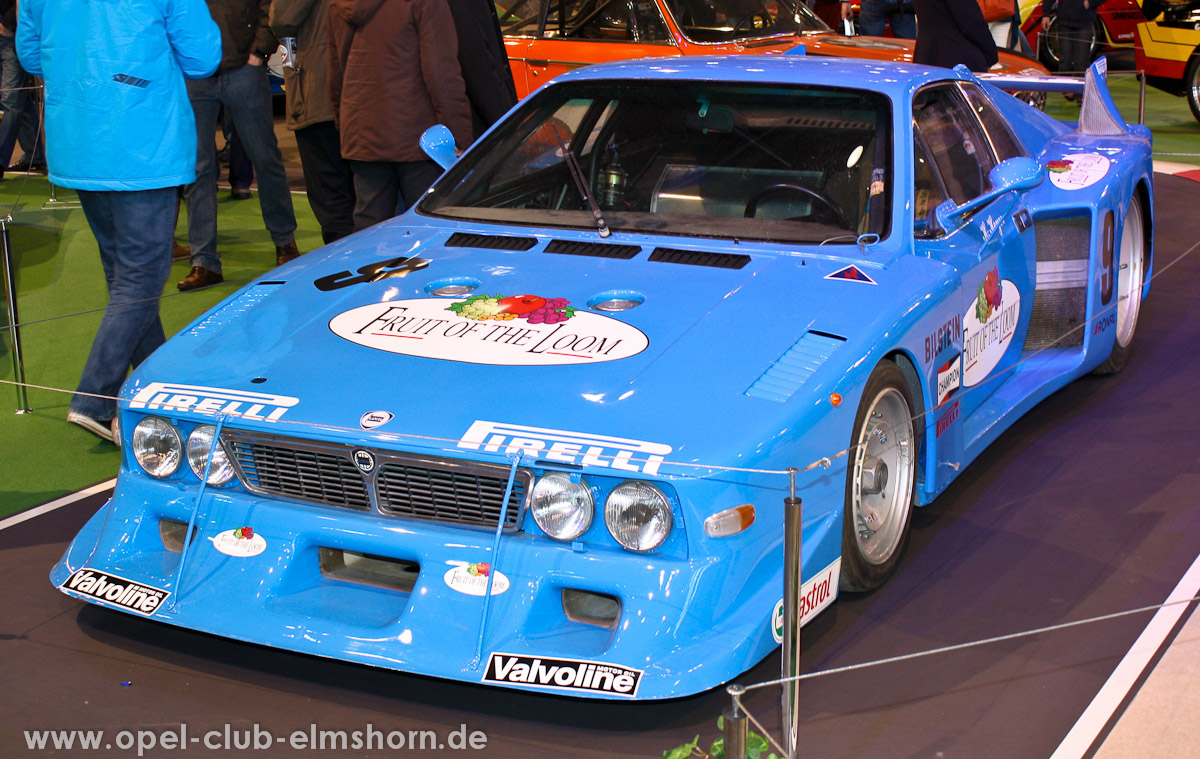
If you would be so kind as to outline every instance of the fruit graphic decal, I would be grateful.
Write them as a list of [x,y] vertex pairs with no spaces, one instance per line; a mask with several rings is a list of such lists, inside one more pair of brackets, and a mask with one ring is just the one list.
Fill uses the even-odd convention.
[[473,563],[468,565],[467,571],[469,575],[487,577],[490,572],[490,563]]
[[1067,172],[1072,166],[1072,161],[1063,159],[1061,160],[1052,160],[1047,162],[1046,166],[1049,171],[1057,173]]
[[976,302],[976,316],[980,323],[984,324],[995,310],[999,309],[1002,299],[1002,287],[997,267],[987,274],[983,281],[979,285]]
[[447,309],[465,318],[481,321],[488,320],[502,321],[520,318],[525,319],[531,324],[545,324],[550,325],[565,321],[574,316],[576,309],[569,306],[569,301],[562,298],[547,299],[534,295],[504,296],[480,294],[471,296],[462,301],[451,304]]
[[254,532],[252,528],[248,526],[243,526],[233,531],[234,537],[240,540],[246,540],[250,539],[254,536]]

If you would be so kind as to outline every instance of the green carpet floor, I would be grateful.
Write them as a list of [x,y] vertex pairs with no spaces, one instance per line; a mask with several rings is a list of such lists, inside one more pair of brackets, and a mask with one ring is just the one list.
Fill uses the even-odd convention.
[[[50,187],[43,177],[10,174],[0,185],[0,216],[11,214],[11,238],[17,266],[17,284],[27,383],[68,390],[74,389],[105,302],[105,291],[95,243],[81,210],[64,207],[44,209]],[[115,476],[119,463],[119,450],[65,421],[70,394],[36,389],[28,390],[31,414],[15,414],[17,393],[12,384],[0,384],[0,518]],[[222,253],[227,283],[206,291],[180,294],[173,284],[188,272],[188,262],[176,262],[160,308],[167,333],[172,335],[247,280],[273,267],[274,251],[262,224],[258,200],[233,201],[222,191],[219,207],[219,249]],[[1145,122],[1155,131],[1155,159],[1200,165],[1200,128],[1184,100],[1147,87]],[[319,230],[303,195],[293,196],[299,225],[296,238],[302,251],[320,246]],[[1115,101],[1128,121],[1136,121],[1138,93],[1136,78],[1116,75],[1110,79]],[[1051,95],[1046,110],[1057,118],[1077,119],[1078,105]],[[13,381],[13,370],[6,338],[0,338],[0,380]],[[72,191],[58,190],[60,201],[74,200]],[[178,238],[185,239],[186,218],[181,218]]]
[[[11,214],[10,237],[16,265],[18,303],[27,383],[72,391],[77,382],[107,298],[95,241],[81,209],[67,207],[76,198],[72,191],[57,189],[60,206],[45,208],[51,189],[44,177],[9,174],[0,185],[0,217]],[[119,465],[119,449],[65,421],[70,394],[30,388],[27,394],[32,413],[17,414],[17,393],[14,385],[0,382],[0,518],[115,476]],[[173,335],[248,279],[274,267],[274,247],[262,223],[257,191],[250,201],[233,201],[221,190],[218,211],[219,243],[226,283],[203,291],[179,293],[174,284],[190,270],[187,260],[175,262],[160,306],[166,334]],[[299,227],[295,236],[300,249],[307,252],[321,245],[319,229],[303,194],[293,196]],[[0,380],[13,381],[14,372],[6,334],[0,341]],[[181,214],[177,239],[186,240],[186,215]],[[0,326],[6,324],[0,308]]]

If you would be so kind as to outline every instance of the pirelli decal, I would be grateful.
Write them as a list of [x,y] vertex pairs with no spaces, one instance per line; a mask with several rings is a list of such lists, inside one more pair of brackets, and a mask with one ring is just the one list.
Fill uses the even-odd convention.
[[169,598],[170,592],[142,584],[114,575],[90,569],[79,569],[72,574],[60,589],[67,590],[121,607],[132,612],[147,616],[151,615]]
[[549,688],[598,695],[611,695],[631,698],[635,697],[644,671],[612,664],[580,660],[550,658],[501,653],[491,653],[482,682],[529,687]]

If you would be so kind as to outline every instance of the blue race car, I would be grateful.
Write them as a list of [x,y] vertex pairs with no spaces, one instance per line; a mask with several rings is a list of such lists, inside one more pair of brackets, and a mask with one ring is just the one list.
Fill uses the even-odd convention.
[[410,212],[296,260],[245,287],[180,333],[140,366],[122,390],[123,463],[113,497],[79,533],[50,578],[66,594],[101,606],[229,638],[440,678],[588,698],[661,699],[696,693],[732,679],[768,655],[779,641],[784,498],[803,499],[803,617],[806,622],[844,592],[881,585],[900,563],[914,507],[928,504],[1022,413],[1084,373],[1117,371],[1128,361],[1152,266],[1151,134],[1120,119],[1097,65],[1089,72],[1080,125],[1060,123],[963,70],[791,55],[609,63],[563,75],[528,98],[458,159],[427,136],[449,170]]

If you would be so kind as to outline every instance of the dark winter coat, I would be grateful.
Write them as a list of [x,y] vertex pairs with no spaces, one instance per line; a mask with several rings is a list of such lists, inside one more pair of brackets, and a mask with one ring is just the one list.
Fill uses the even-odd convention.
[[206,0],[210,13],[221,32],[222,48],[222,60],[217,73],[236,68],[247,63],[250,54],[254,53],[265,61],[278,49],[278,43],[269,26],[268,15],[270,0]]
[[331,0],[329,8],[329,82],[331,102],[340,133],[344,159],[374,162],[399,162],[427,160],[417,141],[427,128],[439,123],[449,127],[459,148],[466,148],[472,140],[471,113],[457,57],[456,31],[446,0]]
[[448,0],[457,33],[458,59],[471,105],[475,131],[477,136],[501,117],[517,102],[517,95],[494,4],[489,0]]
[[293,67],[283,67],[287,126],[294,131],[317,123],[333,121],[333,111],[330,103],[328,77],[328,37],[327,30],[328,0],[275,0],[271,3],[270,20],[272,31],[280,38],[293,36],[296,40],[296,58]]
[[964,63],[971,71],[984,72],[998,61],[998,52],[988,25],[976,0],[914,0],[918,23],[918,31],[913,59],[915,63],[951,68]]
[[1088,7],[1084,8],[1084,0],[1043,0],[1042,7],[1044,17],[1057,16],[1060,26],[1072,28],[1090,28],[1094,23],[1098,7],[1103,4],[1106,0],[1088,0]]

